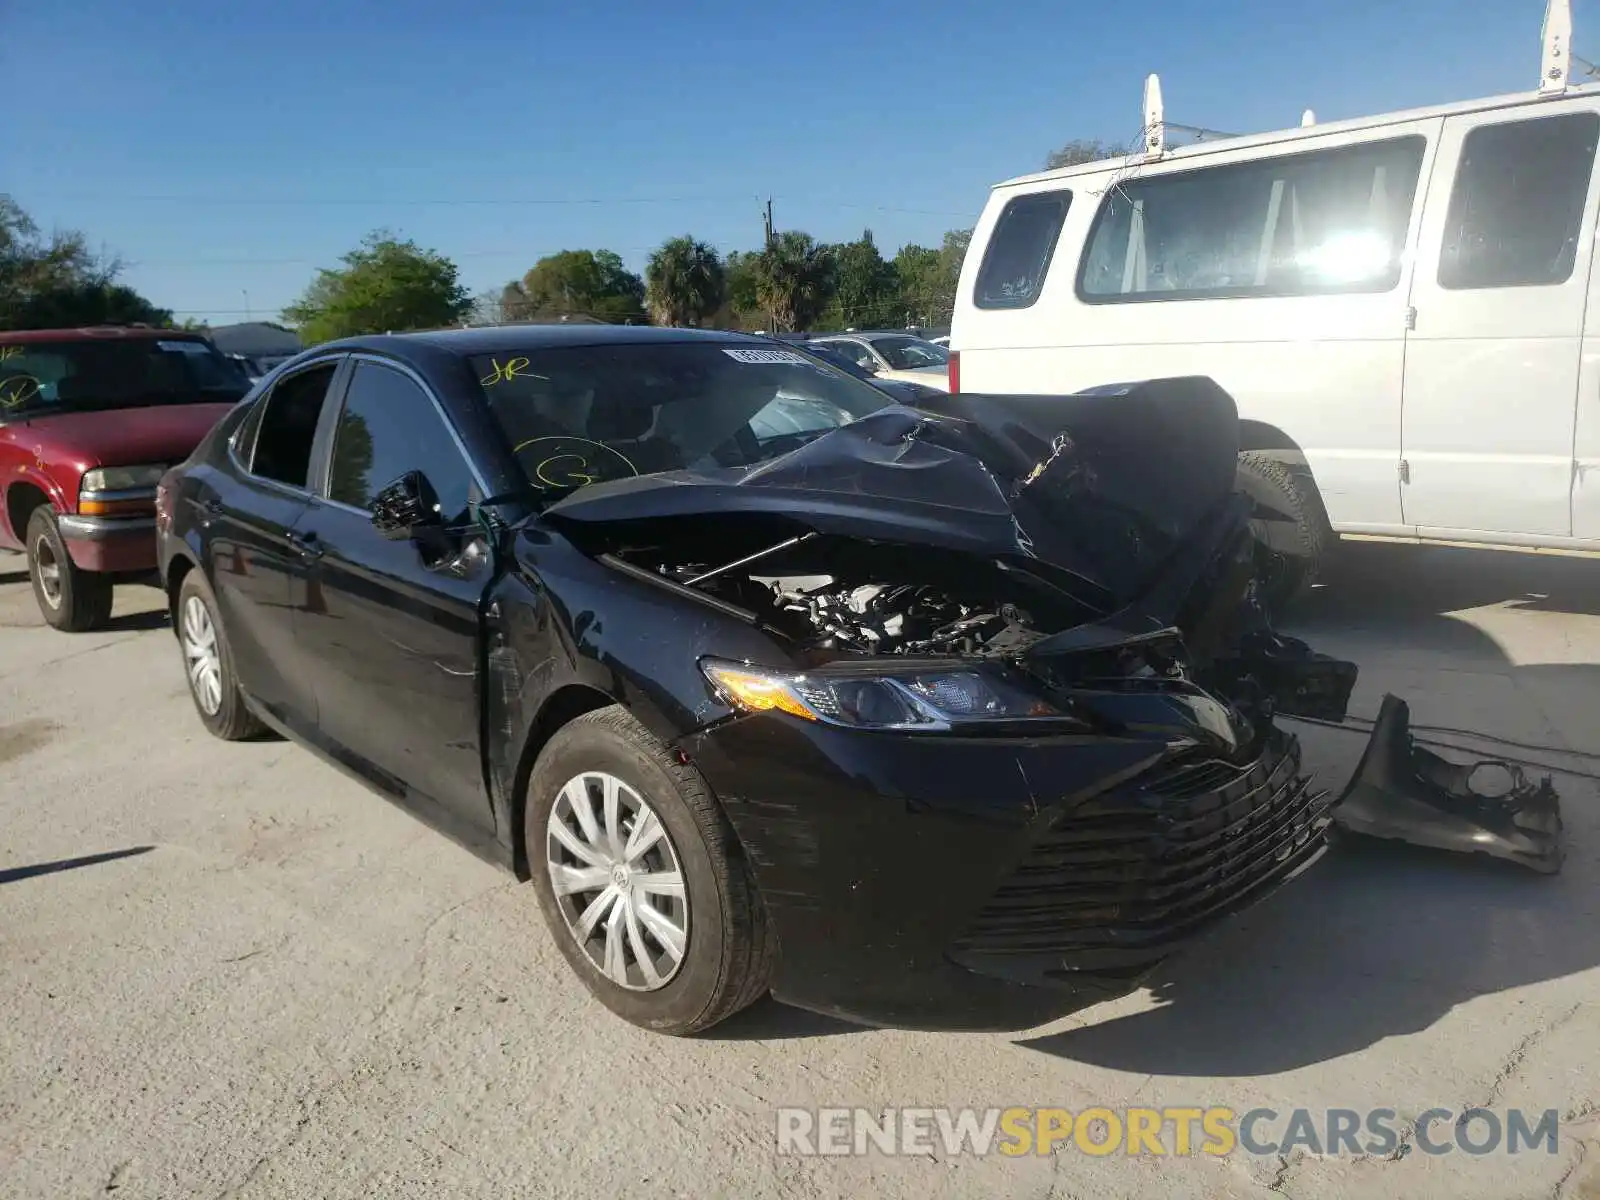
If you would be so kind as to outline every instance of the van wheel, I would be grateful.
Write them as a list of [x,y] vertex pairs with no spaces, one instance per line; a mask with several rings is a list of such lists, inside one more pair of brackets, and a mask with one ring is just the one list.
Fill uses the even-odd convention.
[[1252,530],[1257,537],[1259,593],[1270,614],[1276,615],[1303,597],[1318,579],[1333,535],[1323,505],[1310,476],[1298,476],[1284,464],[1254,453],[1239,454],[1236,487],[1253,501]]

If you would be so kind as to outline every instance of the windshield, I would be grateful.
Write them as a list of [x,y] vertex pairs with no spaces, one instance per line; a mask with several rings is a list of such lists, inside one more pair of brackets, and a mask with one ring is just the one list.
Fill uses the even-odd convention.
[[896,370],[911,370],[920,368],[943,367],[948,363],[948,353],[942,348],[921,339],[907,336],[874,339],[872,343],[874,349]]
[[891,403],[885,394],[792,349],[736,343],[686,342],[512,350],[471,359],[495,418],[504,431],[529,482],[540,491],[566,491],[593,483],[681,468],[704,470],[751,465],[777,456]]
[[229,403],[244,397],[250,382],[239,365],[202,340],[139,338],[0,344],[0,419],[58,413],[202,402]]

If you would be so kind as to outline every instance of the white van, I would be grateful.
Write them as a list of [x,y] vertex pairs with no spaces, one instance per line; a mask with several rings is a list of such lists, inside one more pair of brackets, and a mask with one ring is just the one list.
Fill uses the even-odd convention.
[[1210,375],[1236,398],[1242,420],[1241,470],[1277,491],[1300,521],[1312,560],[1332,535],[1600,554],[1600,271],[1594,269],[1600,88],[1568,86],[1566,0],[1551,0],[1540,91],[1318,126],[1311,113],[1293,130],[1166,147],[1158,80],[1147,82],[1146,150],[1130,157],[1030,175],[996,185],[976,227],[959,282],[952,329],[953,391],[1056,394],[1117,380],[1196,374]]

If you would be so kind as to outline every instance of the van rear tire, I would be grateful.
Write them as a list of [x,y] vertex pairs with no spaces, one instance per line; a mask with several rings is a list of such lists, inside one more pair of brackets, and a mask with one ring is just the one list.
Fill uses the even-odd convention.
[[[1259,595],[1269,614],[1277,616],[1305,596],[1321,576],[1333,536],[1324,507],[1313,481],[1278,461],[1248,451],[1239,455],[1236,487],[1253,501],[1252,529],[1257,533]],[[1276,526],[1270,539],[1266,533],[1269,521]]]

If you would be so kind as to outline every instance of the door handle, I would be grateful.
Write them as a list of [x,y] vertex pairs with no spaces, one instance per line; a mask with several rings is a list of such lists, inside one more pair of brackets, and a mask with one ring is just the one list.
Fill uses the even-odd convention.
[[302,557],[314,559],[320,557],[325,551],[317,535],[313,532],[300,533],[293,531],[286,533],[286,538],[289,543]]

